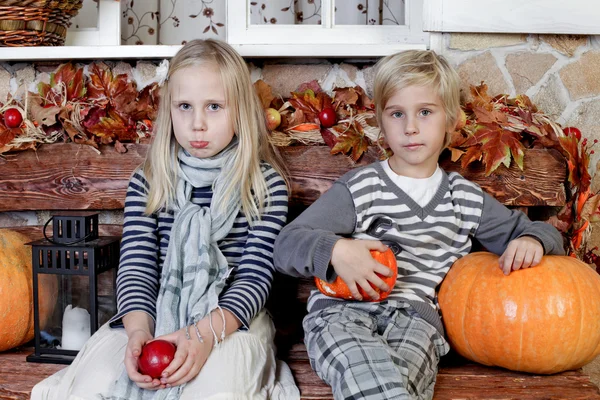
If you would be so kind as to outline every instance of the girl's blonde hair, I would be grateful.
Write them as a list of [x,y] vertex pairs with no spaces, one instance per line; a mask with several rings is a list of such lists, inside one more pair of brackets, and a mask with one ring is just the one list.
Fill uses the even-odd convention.
[[374,99],[377,119],[383,134],[382,112],[390,98],[398,91],[409,86],[429,86],[440,96],[446,115],[446,132],[444,148],[449,144],[450,136],[456,125],[460,110],[460,79],[457,73],[443,57],[430,50],[409,50],[388,56],[380,60],[376,66],[376,73],[374,85]]
[[[178,176],[178,163],[177,156],[180,146],[174,136],[170,111],[171,99],[169,81],[175,72],[191,66],[213,63],[218,67],[226,96],[226,103],[235,133],[239,142],[234,155],[234,168],[225,172],[228,184],[225,190],[225,200],[239,188],[242,210],[249,222],[259,219],[262,209],[270,201],[267,185],[261,170],[260,161],[266,161],[271,165],[285,178],[281,161],[268,140],[264,111],[252,84],[248,68],[241,56],[229,45],[220,41],[209,39],[207,40],[193,40],[185,44],[171,60],[165,83],[160,90],[160,102],[154,129],[154,139],[142,168],[149,185],[148,199],[145,212],[151,214],[170,204],[174,199]],[[215,206],[222,206],[228,202],[224,201]]]

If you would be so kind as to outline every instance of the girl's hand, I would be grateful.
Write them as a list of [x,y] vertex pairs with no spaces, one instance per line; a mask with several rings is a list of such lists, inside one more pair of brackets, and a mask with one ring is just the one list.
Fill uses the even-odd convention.
[[214,338],[211,334],[202,333],[203,343],[198,340],[196,329],[192,326],[188,326],[190,340],[186,339],[185,327],[173,333],[156,338],[168,341],[174,344],[177,348],[174,359],[163,372],[160,382],[163,387],[169,387],[183,384],[188,382],[197,376],[212,351]]
[[152,336],[148,331],[141,329],[137,329],[130,332],[126,350],[124,362],[128,376],[134,382],[141,388],[144,389],[154,390],[159,389],[161,385],[160,380],[151,378],[150,376],[141,374],[138,370],[138,361],[143,345],[154,338]]
[[335,244],[332,251],[331,263],[335,271],[347,285],[353,297],[357,300],[363,300],[356,285],[359,285],[372,300],[376,300],[380,297],[370,284],[372,284],[384,292],[389,290],[388,286],[377,274],[387,277],[393,274],[390,269],[374,260],[369,251],[374,250],[384,251],[388,249],[381,241],[367,240],[339,239]]
[[505,275],[509,275],[512,269],[513,270],[523,269],[538,265],[544,254],[543,248],[539,241],[532,237],[528,236],[524,236],[511,241],[502,255],[499,259],[499,266],[503,271]]

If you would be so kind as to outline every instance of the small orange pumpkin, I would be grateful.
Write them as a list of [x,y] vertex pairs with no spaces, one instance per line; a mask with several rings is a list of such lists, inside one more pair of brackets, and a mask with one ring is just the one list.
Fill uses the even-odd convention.
[[[9,229],[0,229],[0,351],[11,349],[32,340],[34,335],[32,275],[32,257],[31,246],[24,245],[31,241],[27,236]],[[53,313],[58,295],[58,283],[56,275],[38,274],[40,314],[40,321],[43,329],[49,318]]]
[[502,367],[513,370],[542,374],[550,374],[581,367],[594,359],[600,352],[600,276],[586,264],[572,257],[560,256],[545,256],[537,266],[512,272],[508,277],[504,275],[498,265],[498,256],[484,251],[467,255],[455,262],[441,286],[438,297],[445,327],[451,346],[464,357],[485,365]]
[[[381,301],[388,297],[394,287],[397,277],[397,263],[395,255],[391,249],[387,249],[386,251],[382,252],[375,250],[370,251],[372,257],[381,264],[388,267],[393,271],[393,275],[389,277],[386,277],[379,275],[382,280],[390,287],[389,291],[383,292],[378,288],[372,285],[373,289],[380,295],[379,299],[370,301]],[[315,277],[315,283],[320,292],[328,296],[345,299],[354,299],[346,283],[338,276],[333,283],[329,283],[319,278]],[[369,299],[369,297],[359,285],[358,289],[363,299]]]

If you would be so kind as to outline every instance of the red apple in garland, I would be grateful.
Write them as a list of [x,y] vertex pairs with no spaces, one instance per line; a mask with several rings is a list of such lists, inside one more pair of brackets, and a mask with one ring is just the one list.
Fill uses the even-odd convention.
[[581,138],[581,132],[578,128],[574,127],[565,127],[567,128],[563,128],[563,131],[566,136],[573,136],[579,141]]
[[4,113],[4,120],[6,127],[11,128],[19,128],[23,120],[22,114],[21,113],[18,109],[14,108],[8,108]]
[[148,343],[142,347],[141,355],[138,360],[139,371],[144,375],[148,375],[153,378],[160,378],[163,370],[173,361],[176,350],[176,346],[168,341],[158,339]]
[[267,124],[267,128],[271,131],[275,129],[280,125],[281,121],[281,116],[280,114],[276,109],[272,108],[267,108],[265,111]]
[[329,128],[336,124],[336,114],[333,108],[329,107],[327,107],[322,110],[318,115],[321,125],[325,128]]

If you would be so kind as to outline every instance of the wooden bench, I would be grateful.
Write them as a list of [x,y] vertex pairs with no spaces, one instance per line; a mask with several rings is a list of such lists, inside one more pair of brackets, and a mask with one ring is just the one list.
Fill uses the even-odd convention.
[[[126,145],[128,153],[120,154],[110,147],[101,147],[101,155],[89,147],[72,144],[45,145],[36,152],[25,152],[8,155],[5,160],[0,159],[0,211],[36,210],[119,210],[123,208],[126,188],[131,171],[143,161],[148,145]],[[436,385],[435,399],[600,399],[600,391],[581,370],[546,376],[517,373],[497,368],[490,368],[467,362],[454,354],[443,358]],[[467,178],[477,183],[503,203],[512,207],[521,207],[534,217],[541,208],[559,207],[565,204],[567,196],[564,185],[567,171],[564,159],[555,150],[528,150],[525,157],[525,171],[501,166],[496,173],[486,177],[481,166],[472,165],[466,170],[442,157],[441,164],[447,170],[459,171]],[[279,357],[288,361],[304,399],[332,399],[331,389],[319,379],[310,367],[302,338],[301,322],[309,293],[314,286],[311,279],[298,279],[277,275],[268,305],[277,326],[277,341]],[[344,156],[330,156],[328,147],[314,146],[281,147],[282,155],[290,172],[292,187],[290,203],[290,217],[295,216],[329,187],[335,179],[351,168],[370,163],[377,159],[376,151],[372,149],[356,165]],[[59,365],[46,365],[26,363],[24,357],[33,350],[26,347],[0,354],[0,399],[27,399],[33,384],[64,367]],[[121,227],[117,225],[101,225],[101,234],[108,235],[120,234]],[[33,239],[41,238],[41,227],[18,228]]]

